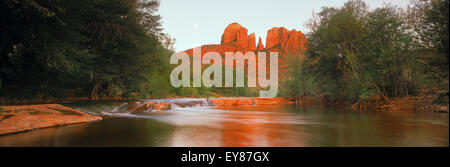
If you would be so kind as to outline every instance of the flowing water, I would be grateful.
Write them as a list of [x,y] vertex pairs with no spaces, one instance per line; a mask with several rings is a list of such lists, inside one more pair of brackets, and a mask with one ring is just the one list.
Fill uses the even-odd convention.
[[[284,105],[280,106],[257,106],[215,107],[211,106],[206,99],[193,99],[177,99],[143,100],[144,101],[158,101],[172,103],[172,109],[165,111],[148,111],[137,114],[130,113],[129,102],[63,102],[62,104],[79,109],[92,114],[104,116],[104,120],[95,122],[41,129],[12,135],[0,136],[0,146],[251,146],[355,146],[449,146],[449,115],[445,113],[437,113],[393,112],[361,112],[337,107]],[[190,107],[181,108],[179,104],[195,104]]]

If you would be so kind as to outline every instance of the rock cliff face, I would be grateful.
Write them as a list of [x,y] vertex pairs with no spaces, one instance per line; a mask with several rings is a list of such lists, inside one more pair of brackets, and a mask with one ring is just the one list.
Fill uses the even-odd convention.
[[[267,31],[266,46],[263,45],[261,37],[259,37],[257,46],[255,42],[256,38],[254,33],[248,35],[248,30],[240,24],[236,23],[230,23],[225,29],[221,39],[221,43],[217,44],[205,45],[201,46],[202,56],[208,52],[216,52],[223,56],[225,55],[225,52],[239,52],[245,53],[249,51],[258,52],[278,52],[279,61],[279,73],[281,74],[288,69],[287,68],[288,63],[283,62],[284,57],[289,55],[294,56],[302,56],[301,52],[306,49],[304,45],[306,40],[305,35],[301,31],[293,30],[288,30],[283,27],[275,27]],[[192,57],[193,53],[193,49],[183,51]],[[280,79],[284,78],[280,74]],[[224,64],[224,56],[222,61]],[[248,63],[246,61],[245,65]]]
[[221,43],[221,45],[228,45],[226,44],[232,45],[239,48],[253,50],[256,48],[255,43],[255,38],[254,33],[250,35],[248,35],[248,30],[237,23],[233,23],[229,25],[228,25],[225,30],[222,36]]
[[[202,55],[208,52],[217,52],[222,55],[226,52],[235,52],[240,51],[244,53],[250,51],[258,51],[277,52],[284,55],[297,53],[305,49],[304,44],[306,40],[305,36],[301,31],[293,30],[288,30],[283,27],[276,27],[271,29],[267,31],[266,46],[264,47],[261,37],[259,37],[257,46],[256,43],[256,38],[254,33],[248,35],[248,30],[240,24],[236,23],[231,23],[226,27],[222,36],[220,44],[205,45],[201,46],[202,51]],[[193,49],[191,49],[184,51],[190,55],[194,54],[193,53]]]
[[252,35],[251,33],[248,37],[248,41],[247,39],[248,43],[248,49],[251,50],[256,50],[255,35],[253,32]]
[[283,27],[277,27],[270,29],[267,33],[266,46],[266,50],[270,52],[277,52],[275,51],[281,52],[285,54],[294,53],[296,53],[304,49],[304,43],[306,38],[302,32],[294,30],[289,31]]
[[265,49],[263,44],[262,43],[262,39],[263,38],[259,37],[258,44],[256,49],[259,50],[264,50]]

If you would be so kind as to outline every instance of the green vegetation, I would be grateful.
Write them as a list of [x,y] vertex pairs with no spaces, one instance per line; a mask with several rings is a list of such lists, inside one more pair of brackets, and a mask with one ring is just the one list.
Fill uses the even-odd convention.
[[0,66],[0,103],[11,103],[22,100],[32,100],[53,99],[71,97],[88,97],[92,99],[111,97],[151,98],[175,96],[211,96],[210,92],[216,90],[222,95],[242,95],[247,94],[243,88],[180,88],[171,87],[169,79],[171,70],[175,67],[169,64],[169,59],[173,49],[174,39],[161,32],[160,17],[157,13],[160,1],[154,0],[86,0],[73,1],[41,0],[19,1],[7,0],[0,2],[1,13],[3,17],[0,32],[1,39]]
[[[86,0],[70,1],[48,0],[31,0],[23,1],[5,0],[0,3],[0,11],[3,17],[0,30],[0,103],[7,103],[25,99],[50,99],[70,97],[89,97],[93,99],[108,97],[117,97],[148,98],[182,96],[186,97],[233,96],[258,96],[258,88],[205,88],[173,88],[169,81],[170,73],[173,67],[169,62],[174,40],[161,32],[160,17],[157,13],[159,1],[155,0]],[[386,101],[394,97],[405,97],[423,94],[439,94],[436,103],[448,103],[449,82],[448,61],[448,0],[414,0],[406,10],[391,6],[369,10],[365,3],[359,0],[351,0],[339,8],[326,7],[312,18],[307,24],[311,31],[307,36],[307,51],[293,55],[279,55],[288,58],[290,77],[280,79],[279,96],[293,96],[327,94],[336,99],[352,102],[378,97]]]
[[173,39],[162,33],[160,25],[160,16],[156,14],[159,5],[159,1],[135,0],[88,0],[70,1],[48,0],[35,0],[21,1],[5,0],[0,3],[0,9],[2,16],[2,21],[0,31],[0,100],[7,101],[21,99],[47,99],[69,97],[87,97],[96,98],[108,96],[142,97],[149,96],[164,96],[170,92],[168,76],[160,74],[170,70],[168,58],[173,52],[169,49],[173,43]]
[[0,105],[0,113],[6,112],[5,111]]
[[353,0],[346,2],[342,8],[325,7],[306,24],[312,31],[307,35],[308,43],[304,61],[296,60],[291,62],[297,63],[290,66],[291,78],[287,83],[289,95],[293,96],[326,93],[339,100],[353,102],[374,97],[378,97],[387,101],[391,98],[425,94],[440,94],[440,102],[448,103],[449,82],[448,61],[449,54],[448,45],[449,32],[448,27],[448,0],[430,0],[426,1],[420,0],[414,1],[406,11],[394,6],[387,6],[370,10],[365,3],[359,0]]

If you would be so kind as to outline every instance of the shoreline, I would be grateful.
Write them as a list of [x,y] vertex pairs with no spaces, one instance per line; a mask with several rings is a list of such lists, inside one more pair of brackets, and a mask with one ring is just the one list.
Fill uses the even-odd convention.
[[[318,94],[316,95],[308,95],[292,97],[274,97],[270,98],[252,97],[228,97],[224,96],[218,97],[214,96],[204,97],[181,97],[175,96],[152,98],[142,98],[120,97],[106,97],[93,99],[88,97],[72,97],[59,99],[37,100],[17,100],[12,103],[5,103],[5,100],[0,100],[0,106],[36,105],[43,104],[49,104],[53,103],[57,104],[61,104],[61,102],[80,101],[80,102],[111,101],[137,102],[141,100],[166,99],[198,98],[203,98],[208,100],[212,99],[215,101],[223,101],[226,103],[237,103],[234,105],[243,105],[238,103],[250,104],[256,104],[255,99],[271,99],[269,103],[280,103],[284,104],[287,103],[299,105],[310,105],[341,106],[355,110],[365,111],[368,110],[382,111],[397,110],[402,110],[414,112],[415,111],[425,111],[449,113],[449,108],[448,104],[434,104],[433,101],[436,98],[435,95],[418,96],[391,98],[387,103],[380,97],[371,97],[365,100],[359,100],[355,102],[350,102],[329,97],[331,96],[327,94]],[[251,99],[253,103],[248,102],[236,101],[238,99]],[[228,105],[234,106],[230,104],[224,104]]]
[[[210,103],[217,107],[259,106],[264,105],[284,105],[288,104],[299,105],[313,105],[336,106],[340,106],[354,110],[365,111],[378,111],[382,112],[397,111],[418,112],[416,111],[435,112],[448,113],[448,106],[435,104],[430,103],[432,98],[413,96],[415,97],[393,99],[389,102],[385,102],[378,98],[374,98],[363,101],[359,101],[355,103],[341,102],[331,98],[327,95],[318,95],[314,96],[303,96],[286,98],[286,97],[261,98],[255,97],[214,97],[204,98]],[[59,104],[26,104],[28,105],[0,106],[0,136],[19,133],[38,129],[76,124],[103,120],[103,117],[93,115]],[[139,101],[144,99],[128,99],[123,101],[129,101],[128,111],[132,113],[136,113],[156,110],[159,111],[171,109],[171,104],[163,102]],[[186,103],[173,103],[181,107],[191,107],[196,105],[198,101],[194,101]],[[73,100],[76,101],[106,101],[112,99],[97,99],[95,100]],[[176,97],[174,98],[164,98],[167,99],[192,98],[190,97]],[[71,101],[67,99],[63,101]]]
[[7,106],[1,106],[0,117],[0,136],[5,135],[29,131],[37,129],[68,125],[102,120],[103,118],[99,116],[95,116],[75,109],[58,104],[40,104],[38,105]]

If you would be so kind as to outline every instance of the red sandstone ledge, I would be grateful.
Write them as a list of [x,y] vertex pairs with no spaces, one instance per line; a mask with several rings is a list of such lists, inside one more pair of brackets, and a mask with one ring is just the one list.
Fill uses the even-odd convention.
[[102,118],[98,116],[94,116],[68,107],[57,104],[41,104],[39,105],[10,106],[2,106],[2,110],[0,113],[0,135],[2,135],[26,131],[43,128],[59,126],[73,124],[81,123],[93,121],[102,120]]
[[216,106],[220,107],[237,106],[260,105],[279,105],[291,103],[287,98],[280,97],[264,98],[251,98],[241,97],[237,97],[235,98],[215,98],[209,99],[210,102]]

